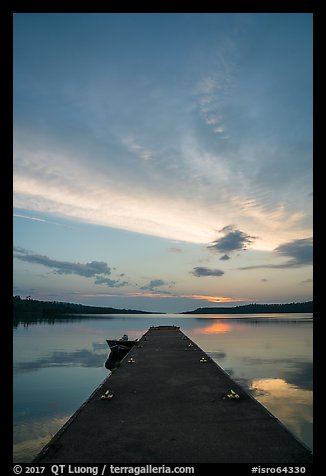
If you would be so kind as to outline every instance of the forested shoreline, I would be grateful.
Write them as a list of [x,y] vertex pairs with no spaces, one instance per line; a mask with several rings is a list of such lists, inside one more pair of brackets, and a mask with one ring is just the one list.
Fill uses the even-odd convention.
[[[22,314],[26,316],[30,315],[43,317],[44,316],[59,317],[63,315],[96,314],[155,314],[152,312],[129,309],[118,309],[110,307],[105,307],[91,306],[67,302],[49,301],[41,301],[33,299],[30,297],[23,299],[19,296],[13,296],[13,308],[14,314]],[[246,314],[269,313],[309,313],[313,312],[313,300],[308,302],[273,304],[259,304],[255,303],[246,305],[230,307],[206,307],[200,308],[190,311],[181,312],[180,314]]]
[[186,311],[181,314],[246,314],[269,313],[309,313],[313,312],[313,301],[308,301],[308,302],[276,304],[250,304],[241,306],[229,307],[218,307],[198,308],[192,311]]

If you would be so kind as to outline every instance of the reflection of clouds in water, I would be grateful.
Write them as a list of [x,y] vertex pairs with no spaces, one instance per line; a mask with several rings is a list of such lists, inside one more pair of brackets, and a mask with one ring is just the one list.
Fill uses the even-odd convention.
[[[24,362],[19,362],[14,364],[14,368],[15,372],[33,371],[41,368],[66,367],[78,366],[85,367],[101,367],[103,366],[108,353],[95,353],[87,349],[80,349],[72,352],[56,351],[48,355],[34,361]],[[106,344],[105,348],[109,350]]]
[[278,358],[274,357],[270,358],[261,358],[244,356],[242,360],[247,364],[251,366],[274,364],[292,364],[293,362],[293,358]]
[[99,343],[95,342],[93,343],[92,344],[93,350],[95,351],[104,349],[108,350],[108,344],[106,343]]
[[205,327],[198,327],[193,330],[194,334],[216,334],[229,332],[232,330],[232,326],[230,324],[218,322],[219,323],[214,323],[209,325]]
[[290,383],[296,385],[302,389],[309,390],[313,390],[313,362],[293,362],[292,367],[285,372],[281,372],[281,376]]
[[56,432],[65,424],[69,417],[68,415],[64,417],[38,420],[14,426],[13,431],[13,436],[14,440],[13,445],[13,462],[18,463],[26,463],[31,462],[38,453],[49,441]]
[[227,358],[226,357],[226,353],[222,351],[218,351],[214,352],[208,352],[209,356],[214,360]]
[[294,432],[301,438],[305,432],[304,425],[313,423],[312,405],[313,395],[312,391],[300,388],[295,385],[289,383],[283,379],[279,378],[275,379],[254,379],[249,387],[258,401],[271,411],[273,415],[282,421]]
[[[260,402],[287,427],[312,449],[313,444],[312,440],[313,418],[313,393],[312,391],[313,363],[308,361],[303,361],[287,358],[258,358],[244,357],[243,361],[245,368],[243,371],[223,365],[224,370],[245,389],[254,395],[255,398]],[[270,374],[276,378],[260,378],[256,376],[261,374],[261,369],[269,369]],[[230,356],[230,352],[225,354],[226,359]],[[217,359],[210,353],[215,361],[219,363]]]
[[313,389],[313,382],[312,378],[313,374],[313,362],[302,361],[291,358],[264,358],[244,357],[243,361],[246,365],[266,367],[268,365],[270,365],[277,369],[277,376],[293,384],[302,389],[311,390]]

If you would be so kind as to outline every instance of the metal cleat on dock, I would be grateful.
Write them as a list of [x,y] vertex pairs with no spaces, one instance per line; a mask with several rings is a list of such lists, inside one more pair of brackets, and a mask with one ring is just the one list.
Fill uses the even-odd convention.
[[238,399],[240,398],[239,394],[238,394],[232,389],[229,390],[231,391],[227,394],[227,398],[232,399]]
[[111,400],[113,398],[113,394],[109,392],[111,391],[107,390],[103,395],[101,395],[100,399],[103,400]]

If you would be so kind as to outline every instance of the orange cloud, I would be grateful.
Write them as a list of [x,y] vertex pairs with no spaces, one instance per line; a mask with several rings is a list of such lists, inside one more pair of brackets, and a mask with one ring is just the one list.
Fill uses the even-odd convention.
[[218,296],[217,296],[197,295],[184,295],[180,297],[186,297],[198,300],[205,300],[209,302],[218,303],[218,302],[222,303],[231,302],[237,302],[250,301],[252,300],[241,298],[237,298]]
[[[120,295],[108,293],[99,293],[93,294],[87,293],[89,294],[81,293],[77,295],[79,296],[78,297],[86,298],[107,297],[115,297]],[[77,294],[76,292],[75,294]]]
[[198,295],[192,294],[183,294],[179,295],[175,294],[169,294],[150,292],[130,292],[125,294],[102,293],[90,294],[80,294],[81,297],[129,297],[136,297],[159,298],[185,298],[197,300],[202,300],[207,301],[213,303],[220,303],[243,302],[251,302],[252,300],[244,298],[238,298],[219,296]]
[[176,297],[176,296],[169,294],[158,293],[152,292],[136,292],[132,293],[128,293],[127,296],[130,297],[139,297],[158,298],[171,298]]

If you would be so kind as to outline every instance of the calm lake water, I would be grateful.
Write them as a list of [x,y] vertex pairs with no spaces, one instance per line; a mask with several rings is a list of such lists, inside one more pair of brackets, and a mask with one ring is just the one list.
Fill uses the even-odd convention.
[[131,339],[140,338],[150,326],[165,325],[176,325],[206,352],[227,372],[277,417],[303,442],[312,449],[312,429],[313,425],[312,402],[313,396],[312,379],[313,329],[312,314],[224,315],[203,315],[187,316],[169,314],[165,315],[86,315],[52,321],[15,322],[13,335],[14,349],[14,439],[13,444],[14,462],[30,462],[48,441],[109,374],[104,365],[109,352],[105,338],[119,338],[126,332]]

